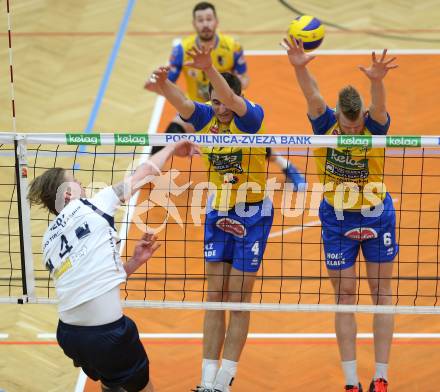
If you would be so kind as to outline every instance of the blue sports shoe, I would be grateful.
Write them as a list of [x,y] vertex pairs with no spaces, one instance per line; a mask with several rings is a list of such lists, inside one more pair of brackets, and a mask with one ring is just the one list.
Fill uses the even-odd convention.
[[298,171],[294,165],[293,164],[289,164],[287,168],[283,170],[283,171],[287,178],[294,186],[294,190],[297,191],[305,191],[307,188],[307,183],[304,176],[300,173]]

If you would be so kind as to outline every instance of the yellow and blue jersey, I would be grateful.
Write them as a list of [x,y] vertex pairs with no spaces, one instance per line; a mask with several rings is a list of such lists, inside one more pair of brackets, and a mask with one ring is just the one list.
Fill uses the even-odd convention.
[[[176,82],[181,72],[183,72],[186,81],[187,89],[187,95],[191,100],[199,102],[207,102],[209,99],[209,90],[208,92],[209,81],[203,71],[183,65],[187,62],[193,60],[185,53],[193,47],[200,47],[198,35],[194,34],[183,39],[173,47],[172,53],[169,61],[170,69],[168,77],[172,82]],[[211,55],[214,67],[220,72],[228,72],[236,74],[242,74],[246,73],[247,68],[241,45],[232,37],[217,33],[215,46],[211,53]]]
[[[370,207],[374,204],[369,200],[362,197],[364,186],[368,183],[376,183],[383,184],[384,159],[385,151],[383,148],[369,148],[367,145],[362,147],[322,148],[315,149],[314,153],[316,161],[318,174],[321,182],[333,190],[325,190],[325,198],[330,205],[335,206],[335,190],[337,186],[343,183],[356,183],[359,187],[359,197],[356,203],[349,209],[360,210],[364,206]],[[317,118],[310,120],[315,134],[324,135],[340,135],[341,131],[334,110],[327,107],[325,112]],[[363,135],[385,135],[388,131],[390,124],[390,117],[385,125],[380,124],[371,118],[368,112],[365,117],[365,123]],[[372,193],[378,198],[379,202],[385,198],[386,194],[385,186],[379,186],[372,189]],[[347,202],[348,192],[344,193],[344,203]],[[331,188],[330,183],[334,183]]]
[[[209,181],[215,185],[216,193],[213,203],[213,209],[225,211],[232,209],[237,202],[255,203],[260,202],[264,199],[266,179],[266,149],[262,147],[204,147],[202,150],[209,177]],[[222,133],[235,134],[251,133],[256,134],[264,133],[264,112],[261,106],[246,100],[247,110],[245,115],[240,117],[235,114],[230,124],[221,124],[215,115],[211,105],[195,102],[195,110],[191,117],[185,120],[193,125],[196,132],[222,134]]]
[[[322,201],[319,210],[319,215],[322,225],[322,236],[326,265],[329,270],[340,270],[349,268],[353,266],[361,248],[366,262],[379,263],[392,262],[398,252],[395,229],[396,217],[392,199],[383,186],[384,166],[384,148],[354,147],[352,148],[320,148],[315,150],[315,156],[320,180],[323,184],[332,185],[330,190],[325,192],[325,197]],[[354,183],[359,186],[359,197],[354,205],[347,210],[342,211],[335,209],[335,190],[336,186],[343,183]],[[341,131],[334,110],[327,108],[324,114],[311,121],[314,133],[319,134],[341,135]],[[364,135],[385,135],[388,131],[390,124],[390,117],[385,125],[379,124],[367,113],[365,117]],[[378,183],[378,187],[372,189],[376,200],[375,204],[362,196],[366,184],[371,182]],[[343,195],[346,203],[348,192]]]

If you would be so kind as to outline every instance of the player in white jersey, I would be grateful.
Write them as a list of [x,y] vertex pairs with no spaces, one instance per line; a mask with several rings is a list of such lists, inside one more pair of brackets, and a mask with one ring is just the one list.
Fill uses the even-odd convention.
[[119,252],[120,241],[114,225],[114,215],[118,207],[143,185],[159,174],[162,167],[172,155],[189,156],[198,153],[198,148],[185,141],[166,147],[137,168],[134,173],[118,184],[105,188],[91,199],[86,199],[83,187],[69,172],[61,168],[52,168],[33,180],[30,186],[28,198],[31,204],[40,204],[56,215],[43,237],[43,260],[53,279],[59,303],[59,321],[56,339],[66,355],[92,379],[101,381],[102,391],[123,392],[154,391],[149,377],[148,358],[140,340],[135,323],[123,314],[120,300],[119,285],[150,258],[159,245],[154,235],[146,233],[137,243],[132,258],[123,264]]

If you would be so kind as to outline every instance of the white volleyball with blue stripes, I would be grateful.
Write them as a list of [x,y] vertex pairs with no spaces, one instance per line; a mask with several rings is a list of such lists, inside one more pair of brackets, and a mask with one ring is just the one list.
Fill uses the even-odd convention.
[[325,34],[325,30],[323,25],[320,20],[313,16],[307,15],[303,15],[298,17],[291,22],[289,26],[288,32],[289,38],[292,34],[295,39],[303,41],[304,49],[307,52],[314,50],[320,46],[324,38]]

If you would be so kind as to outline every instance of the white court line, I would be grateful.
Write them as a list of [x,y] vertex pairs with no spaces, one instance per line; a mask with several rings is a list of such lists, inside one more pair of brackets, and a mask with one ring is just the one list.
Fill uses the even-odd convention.
[[[332,339],[336,338],[336,333],[248,333],[248,339]],[[203,339],[203,333],[140,333],[140,339],[171,339],[175,340],[180,339]],[[440,339],[440,333],[393,333],[393,339]],[[40,339],[55,339],[55,333],[42,333],[36,335]],[[373,333],[357,333],[357,339],[369,339],[373,338]]]
[[37,338],[40,339],[54,339],[56,338],[56,334],[54,333],[37,333]]
[[0,339],[7,339],[9,336],[9,334],[5,333],[0,333]]
[[84,390],[87,379],[87,375],[84,373],[82,369],[80,369],[76,385],[74,391],[75,392],[83,392]]
[[[248,333],[248,339],[323,339],[336,338],[336,333]],[[203,333],[140,333],[140,337],[146,339],[203,339]],[[396,333],[392,336],[397,339],[404,339],[408,338],[421,339],[440,339],[440,333]],[[357,333],[357,339],[368,339],[373,338],[373,333]]]
[[[383,49],[366,49],[344,50],[316,50],[312,53],[315,55],[367,55],[371,54],[373,50],[377,53],[381,53]],[[428,54],[435,55],[440,55],[440,49],[390,49],[387,54],[400,55],[424,55]],[[273,55],[277,56],[282,55],[286,55],[286,50],[245,50],[244,54],[248,56],[268,56]]]

